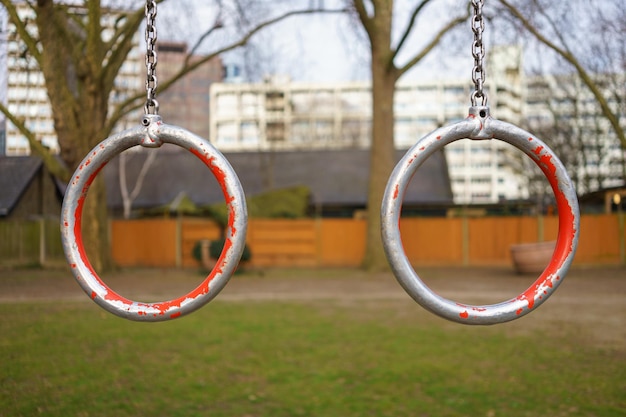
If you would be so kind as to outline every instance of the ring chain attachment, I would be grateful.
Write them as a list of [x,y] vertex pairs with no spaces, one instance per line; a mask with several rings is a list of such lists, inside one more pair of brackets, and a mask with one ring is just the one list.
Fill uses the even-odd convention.
[[471,96],[471,102],[472,106],[478,106],[478,98],[482,99],[481,103],[482,107],[487,105],[487,98],[484,92],[484,86],[486,75],[484,66],[485,52],[483,41],[483,34],[485,26],[482,9],[484,4],[484,0],[471,0],[474,11],[474,15],[471,21],[472,30],[474,34],[474,41],[472,44],[472,55],[474,59],[474,66],[472,72],[472,80],[475,86],[475,90]]
[[157,61],[157,52],[155,51],[157,39],[156,19],[157,13],[157,3],[153,0],[147,0],[145,6],[146,26],[145,35],[146,47],[145,64],[147,72],[145,85],[147,101],[145,107],[145,114],[158,114],[159,106],[156,100],[156,93],[158,82],[156,74]]

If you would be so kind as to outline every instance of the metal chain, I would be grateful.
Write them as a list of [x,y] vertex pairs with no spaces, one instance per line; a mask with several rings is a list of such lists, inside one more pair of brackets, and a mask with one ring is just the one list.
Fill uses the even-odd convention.
[[156,74],[157,58],[157,54],[155,50],[157,39],[156,19],[157,13],[157,4],[155,0],[146,0],[145,10],[146,22],[145,39],[147,47],[145,61],[147,72],[146,84],[147,99],[145,107],[145,114],[149,114],[158,115],[159,105],[156,99],[157,79]]
[[483,34],[485,26],[483,12],[484,0],[470,0],[474,11],[474,15],[471,21],[471,25],[474,36],[474,41],[472,45],[472,54],[474,58],[474,65],[472,73],[472,79],[475,86],[475,90],[471,95],[471,100],[472,106],[476,106],[478,99],[482,99],[481,103],[484,107],[487,103],[487,97],[483,89],[485,81],[486,75],[484,63],[485,54],[485,50],[483,42]]

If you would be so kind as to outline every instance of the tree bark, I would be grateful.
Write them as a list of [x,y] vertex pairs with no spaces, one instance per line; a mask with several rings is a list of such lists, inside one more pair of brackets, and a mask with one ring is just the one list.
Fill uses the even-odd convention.
[[[45,80],[62,158],[72,173],[77,168],[84,156],[89,154],[94,145],[105,138],[100,136],[104,130],[108,112],[108,98],[112,88],[102,85],[101,69],[104,51],[100,50],[101,44],[99,23],[89,22],[90,31],[86,33],[63,11],[57,8],[51,0],[38,0],[36,20],[42,52],[40,66]],[[106,204],[106,192],[102,176],[98,176],[91,186],[82,212],[82,236],[91,263],[97,272],[102,272],[112,268],[113,264],[109,246],[108,220]],[[99,9],[99,2],[94,0],[88,5],[89,9]],[[90,18],[99,20],[99,11],[90,12]]]
[[460,16],[452,19],[437,32],[426,45],[401,67],[396,66],[395,61],[400,51],[416,26],[417,17],[432,0],[422,0],[415,7],[399,41],[394,48],[392,38],[394,0],[371,0],[367,8],[365,0],[351,0],[354,10],[367,34],[371,45],[372,105],[372,138],[370,152],[370,175],[368,185],[366,250],[363,266],[368,271],[381,271],[389,269],[385,254],[381,237],[381,204],[387,182],[395,163],[394,127],[395,123],[394,102],[396,83],[401,76],[418,63],[436,46],[447,32],[467,19],[468,15]]
[[380,207],[386,184],[394,164],[394,108],[395,84],[397,80],[397,70],[394,65],[393,60],[395,53],[391,46],[391,38],[393,7],[393,0],[382,0],[374,3],[374,15],[369,17],[361,3],[359,14],[370,39],[372,56],[371,63],[372,85],[372,140],[370,150],[370,161],[368,187],[367,214],[367,234],[366,251],[363,266],[367,271],[380,271],[389,269],[384,251],[380,232],[381,228]]

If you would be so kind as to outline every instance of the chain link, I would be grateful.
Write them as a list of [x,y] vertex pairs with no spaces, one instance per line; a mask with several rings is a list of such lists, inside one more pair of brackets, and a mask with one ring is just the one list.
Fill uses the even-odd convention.
[[156,45],[157,39],[156,19],[157,13],[157,4],[155,0],[146,0],[145,10],[146,22],[145,38],[147,50],[146,48],[145,64],[147,70],[146,87],[147,99],[145,107],[145,114],[158,114],[159,105],[156,99],[156,91],[158,83],[156,75],[157,59]]
[[482,100],[482,104],[484,107],[487,103],[487,97],[483,89],[485,81],[486,75],[484,63],[485,54],[485,50],[483,42],[483,34],[485,26],[483,12],[484,0],[470,0],[473,7],[474,13],[471,23],[472,30],[474,34],[474,41],[472,45],[472,54],[474,58],[474,65],[472,73],[472,77],[475,87],[475,91],[472,92],[471,99],[472,106],[476,106],[478,99]]

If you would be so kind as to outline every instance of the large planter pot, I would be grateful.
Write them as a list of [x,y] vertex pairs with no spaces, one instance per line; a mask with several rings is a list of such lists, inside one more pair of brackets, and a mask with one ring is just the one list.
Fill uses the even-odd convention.
[[556,241],[551,241],[547,242],[527,243],[522,244],[512,245],[510,249],[514,268],[516,272],[521,274],[530,273],[540,273],[546,268],[549,263],[556,245]]
[[210,271],[215,267],[216,263],[216,259],[211,256],[210,250],[211,240],[200,240],[201,265],[205,270]]

